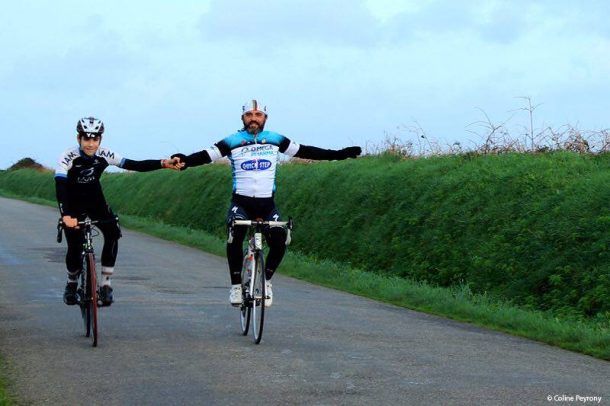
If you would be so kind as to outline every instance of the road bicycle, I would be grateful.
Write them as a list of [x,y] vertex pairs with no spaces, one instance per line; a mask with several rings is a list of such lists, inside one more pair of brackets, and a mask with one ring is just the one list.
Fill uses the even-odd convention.
[[[242,295],[242,303],[240,306],[240,321],[242,333],[245,337],[248,333],[251,321],[254,341],[258,345],[262,338],[265,315],[265,302],[267,298],[266,292],[264,258],[263,230],[268,227],[284,227],[287,231],[286,245],[289,245],[291,240],[291,231],[293,227],[293,221],[290,217],[289,221],[265,221],[261,219],[251,220],[233,220],[231,224],[231,228],[238,226],[245,226],[249,227],[248,236],[248,246],[245,250],[241,277]],[[229,234],[229,243],[232,243],[232,230]]]
[[[103,305],[99,299],[99,288],[97,282],[97,278],[95,256],[93,244],[93,237],[100,235],[93,226],[97,224],[111,222],[118,222],[118,215],[112,218],[103,220],[92,220],[88,217],[78,223],[80,230],[84,237],[83,244],[83,250],[81,254],[82,262],[82,271],[78,277],[77,298],[77,303],[80,308],[86,337],[92,337],[92,346],[96,348],[98,341],[98,307]],[[62,230],[65,226],[61,218],[58,223],[57,243],[62,243]]]

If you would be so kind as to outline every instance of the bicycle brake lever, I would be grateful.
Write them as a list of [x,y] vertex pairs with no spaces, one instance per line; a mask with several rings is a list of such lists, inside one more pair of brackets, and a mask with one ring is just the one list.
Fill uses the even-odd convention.
[[58,222],[57,229],[57,238],[56,236],[57,243],[61,243],[62,241],[62,227],[63,221],[62,223],[61,218]]
[[231,244],[233,241],[233,233],[234,219],[228,229],[227,243]]

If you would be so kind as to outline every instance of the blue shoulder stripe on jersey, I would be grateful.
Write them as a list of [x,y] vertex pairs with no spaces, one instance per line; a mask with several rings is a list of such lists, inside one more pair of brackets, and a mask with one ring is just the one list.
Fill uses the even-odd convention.
[[269,131],[262,131],[258,136],[258,142],[261,143],[266,143],[274,145],[279,146],[285,138],[284,136],[278,133]]
[[[229,148],[231,150],[247,143],[254,142],[254,137],[246,131],[240,131],[223,139],[221,142],[225,143]],[[283,135],[274,132],[268,131],[263,131],[257,135],[257,143],[265,143],[274,145],[279,146],[285,138]]]
[[244,144],[253,141],[253,137],[245,131],[240,131],[230,135],[225,138],[221,141],[228,146],[230,150],[231,150]]
[[121,168],[125,167],[124,166],[124,165],[126,158],[122,158],[121,161],[118,166]]

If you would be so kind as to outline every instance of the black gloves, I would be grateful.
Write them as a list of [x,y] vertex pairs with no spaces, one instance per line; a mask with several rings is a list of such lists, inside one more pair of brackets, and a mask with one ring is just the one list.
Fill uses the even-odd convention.
[[180,159],[180,162],[185,164],[185,166],[181,169],[179,170],[184,170],[188,168],[187,159],[186,155],[185,155],[181,153],[177,153],[172,155],[171,156],[172,159],[176,157]]
[[342,149],[337,151],[339,155],[339,159],[355,158],[359,156],[362,152],[362,151],[361,147],[357,146],[354,146],[345,148]]

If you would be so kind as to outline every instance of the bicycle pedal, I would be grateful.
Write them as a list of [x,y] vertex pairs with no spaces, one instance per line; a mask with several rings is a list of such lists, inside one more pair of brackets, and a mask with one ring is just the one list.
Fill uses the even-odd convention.
[[104,302],[101,300],[97,300],[98,307],[109,307],[114,303],[114,299],[112,302]]

